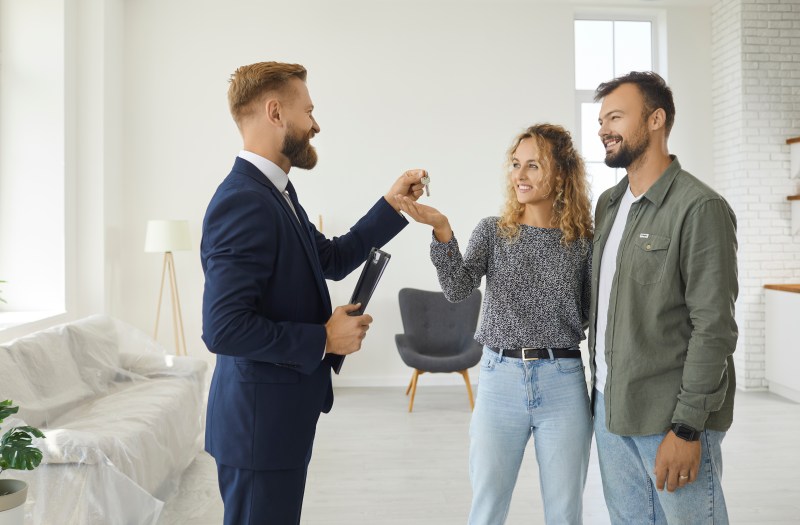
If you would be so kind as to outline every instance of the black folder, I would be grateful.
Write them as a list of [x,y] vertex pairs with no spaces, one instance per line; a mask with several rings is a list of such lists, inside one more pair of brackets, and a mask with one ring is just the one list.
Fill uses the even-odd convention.
[[[373,247],[368,256],[358,280],[349,303],[354,304],[360,303],[359,309],[350,313],[351,316],[363,315],[371,297],[380,279],[391,256],[390,254]],[[345,356],[336,356],[333,366],[334,372],[338,374],[340,372]]]

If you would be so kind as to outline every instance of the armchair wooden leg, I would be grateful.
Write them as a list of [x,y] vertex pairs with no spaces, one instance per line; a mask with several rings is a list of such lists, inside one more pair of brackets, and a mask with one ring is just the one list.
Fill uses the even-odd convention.
[[411,394],[409,406],[409,412],[412,412],[416,389],[418,377],[424,372],[415,369],[409,387]]
[[474,410],[474,400],[468,373],[468,370],[463,370],[459,372],[463,377],[465,381],[468,393],[471,409]]

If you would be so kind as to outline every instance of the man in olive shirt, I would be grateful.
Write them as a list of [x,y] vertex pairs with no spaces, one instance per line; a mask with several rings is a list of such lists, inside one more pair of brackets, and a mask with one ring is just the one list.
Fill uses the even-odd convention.
[[736,219],[725,199],[683,169],[676,158],[668,153],[667,140],[676,114],[671,90],[660,76],[651,72],[634,72],[598,86],[594,100],[601,100],[599,135],[606,149],[606,165],[627,170],[627,177],[600,197],[596,212],[589,346],[592,366],[596,440],[605,496],[612,523],[726,524],[728,520],[721,484],[721,442],[732,421],[735,376],[732,358],[738,336],[733,307],[738,293],[736,258]]

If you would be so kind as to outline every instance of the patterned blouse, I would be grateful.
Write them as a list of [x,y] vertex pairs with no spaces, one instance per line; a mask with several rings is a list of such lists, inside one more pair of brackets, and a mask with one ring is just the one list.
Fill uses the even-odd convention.
[[475,229],[462,258],[455,235],[448,243],[438,242],[434,237],[431,246],[431,259],[436,268],[442,290],[449,301],[458,302],[469,296],[480,285],[482,277],[486,275],[486,288],[480,325],[475,335],[476,341],[491,347],[508,349],[524,347],[543,348],[560,348],[577,346],[585,337],[584,330],[589,316],[592,246],[591,240],[578,240],[567,246],[561,244],[561,229],[520,225],[520,236],[512,242],[498,235],[498,217],[489,217],[482,220]]

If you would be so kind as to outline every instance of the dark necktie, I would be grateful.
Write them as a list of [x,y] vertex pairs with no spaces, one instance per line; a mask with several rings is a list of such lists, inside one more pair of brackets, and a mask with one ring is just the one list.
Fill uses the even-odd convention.
[[302,225],[302,221],[299,219],[299,215],[297,211],[297,206],[299,206],[294,188],[291,182],[289,182],[284,190],[283,195],[292,211],[297,219]]

